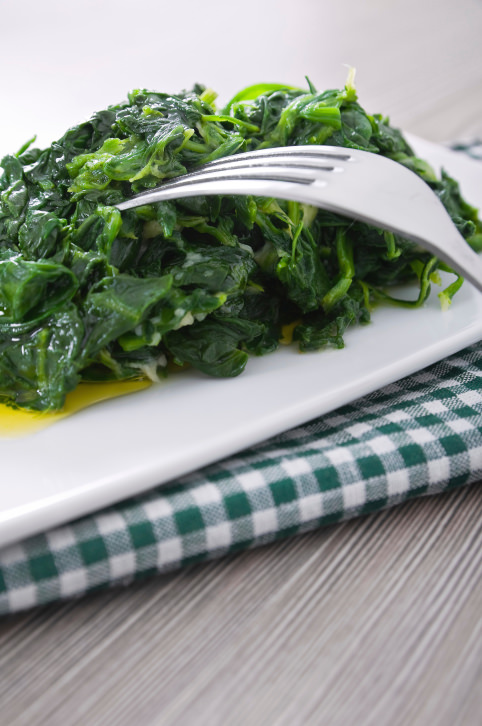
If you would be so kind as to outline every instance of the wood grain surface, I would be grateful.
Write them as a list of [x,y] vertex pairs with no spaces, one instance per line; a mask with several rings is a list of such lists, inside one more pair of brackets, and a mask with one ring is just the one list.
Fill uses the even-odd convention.
[[[415,502],[206,564],[0,620],[0,726],[453,726],[480,726],[482,710],[482,494],[481,484]],[[31,133],[33,118],[45,141],[54,117],[58,134],[70,121],[137,85],[177,89],[196,80],[211,82],[222,94],[264,79],[298,84],[306,72],[322,87],[344,79],[343,62],[357,67],[361,102],[370,110],[387,112],[396,125],[435,142],[482,137],[482,3],[478,0],[338,0],[265,1],[246,0],[229,13],[223,0],[169,4],[143,0],[144,31],[132,36],[131,3],[121,0],[29,3],[24,0],[4,0],[0,12],[3,33],[0,54],[3,69],[0,145],[22,143]],[[114,51],[121,35],[129,35],[120,65]],[[84,45],[93,24],[97,30],[95,48]]]
[[444,495],[418,500],[393,509],[241,554],[65,604],[51,606],[0,621],[0,682],[1,724],[24,725],[151,724],[241,725],[246,724],[393,724],[478,725],[481,711],[482,501],[480,484]]

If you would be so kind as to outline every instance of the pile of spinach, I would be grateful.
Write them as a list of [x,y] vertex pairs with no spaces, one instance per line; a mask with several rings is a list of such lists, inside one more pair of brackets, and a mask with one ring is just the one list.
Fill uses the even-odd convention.
[[[79,382],[148,377],[155,380],[172,365],[189,365],[211,376],[235,376],[244,370],[249,354],[261,355],[277,349],[284,325],[292,325],[301,351],[343,346],[343,334],[348,325],[368,321],[374,301],[391,299],[386,290],[392,284],[419,279],[419,299],[402,305],[422,305],[440,262],[395,235],[302,204],[255,197],[205,197],[145,206],[122,214],[112,206],[133,195],[223,156],[264,147],[322,143],[366,150],[389,156],[419,173],[440,197],[463,235],[475,245],[481,242],[482,227],[475,211],[462,200],[456,183],[444,173],[439,180],[427,164],[416,157],[400,133],[380,115],[368,115],[359,104],[352,83],[341,90],[295,89],[277,85],[253,86],[236,95],[221,112],[215,109],[215,93],[199,86],[178,96],[136,89],[125,102],[94,114],[43,151],[26,144],[17,154],[3,158],[0,182],[0,400],[32,410],[58,410]],[[447,302],[463,281],[458,279],[442,294]]]

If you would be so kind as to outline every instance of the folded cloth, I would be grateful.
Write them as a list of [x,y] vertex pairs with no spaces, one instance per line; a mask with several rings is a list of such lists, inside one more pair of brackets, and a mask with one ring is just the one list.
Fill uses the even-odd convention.
[[482,342],[441,362],[326,415],[219,462],[153,491],[0,551],[0,613],[9,613],[159,572],[163,572],[258,545],[398,504],[416,496],[438,493],[482,479]]
[[482,160],[482,139],[473,139],[467,142],[460,142],[452,145],[452,149],[458,151],[462,151],[464,152],[473,158],[478,160]]

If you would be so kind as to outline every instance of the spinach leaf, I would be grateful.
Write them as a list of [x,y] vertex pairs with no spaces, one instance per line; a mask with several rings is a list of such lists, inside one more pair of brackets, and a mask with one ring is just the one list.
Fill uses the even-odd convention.
[[[211,160],[239,152],[281,145],[329,144],[364,149],[390,157],[419,174],[436,192],[470,245],[481,247],[482,227],[476,210],[465,202],[455,181],[444,172],[439,179],[425,161],[417,158],[400,132],[382,114],[369,115],[360,104],[350,78],[345,88],[318,92],[309,81],[306,89],[263,83],[241,90],[220,110],[215,105],[216,93],[200,85],[176,95],[142,89],[131,92],[125,101],[96,113],[88,120],[70,129],[47,149],[33,148],[34,139],[1,161],[0,192],[0,398],[10,404],[36,410],[60,410],[67,393],[83,380],[124,379],[147,376],[156,381],[172,364],[189,365],[210,376],[225,377],[241,374],[250,356],[275,351],[287,325],[302,351],[344,346],[344,331],[351,325],[368,322],[374,304],[381,301],[416,307],[424,302],[441,263],[408,241],[365,224],[299,203],[253,197],[203,197],[148,205],[121,214],[114,206],[136,193],[193,170]],[[418,280],[419,294],[414,302],[396,301],[390,294],[390,285]],[[447,306],[462,282],[458,277],[440,296]]]

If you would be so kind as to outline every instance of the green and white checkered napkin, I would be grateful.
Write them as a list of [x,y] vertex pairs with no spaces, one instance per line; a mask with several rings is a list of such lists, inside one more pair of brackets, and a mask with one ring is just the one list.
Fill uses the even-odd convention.
[[482,342],[448,359],[327,415],[177,481],[172,487],[159,489],[0,551],[0,613],[8,613],[144,576],[216,557],[394,505],[417,496],[437,493],[482,479]]

